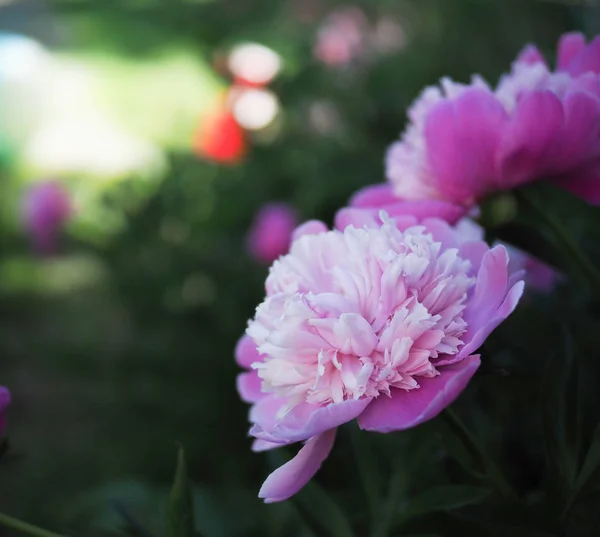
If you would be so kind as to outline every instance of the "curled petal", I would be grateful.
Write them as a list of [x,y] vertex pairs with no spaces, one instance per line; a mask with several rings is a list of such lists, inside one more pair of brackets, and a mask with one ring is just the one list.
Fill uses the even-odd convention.
[[312,438],[303,446],[295,457],[268,476],[259,492],[259,497],[264,499],[265,503],[271,503],[286,500],[298,492],[317,472],[331,451],[335,440],[336,430],[332,429]]
[[468,326],[467,331],[463,339],[465,345],[459,353],[459,357],[464,357],[477,350],[492,331],[513,312],[523,292],[524,282],[520,281],[509,287],[510,280],[508,270],[508,254],[504,246],[498,245],[484,255],[478,277],[474,294],[471,301],[467,305],[464,316]]
[[384,433],[411,428],[435,417],[458,397],[474,374],[480,364],[480,358],[477,354],[466,358],[460,362],[440,369],[440,375],[432,378],[425,378],[419,379],[420,388],[410,391],[395,388],[391,390],[391,397],[381,396],[374,400],[358,418],[359,425],[362,429]]
[[[250,429],[250,435],[275,443],[302,441],[348,422],[357,417],[371,402],[371,398],[366,397],[356,400],[352,400],[321,406],[305,403],[298,404],[278,420],[277,413],[282,406],[273,401],[269,407],[265,404],[260,414],[255,412],[252,418],[256,425]],[[261,405],[262,399],[254,407]]]

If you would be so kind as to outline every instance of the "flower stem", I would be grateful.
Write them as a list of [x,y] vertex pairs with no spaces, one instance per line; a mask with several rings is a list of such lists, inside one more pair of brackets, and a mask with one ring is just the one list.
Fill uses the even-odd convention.
[[374,524],[378,518],[380,503],[380,475],[373,454],[366,443],[367,441],[357,427],[352,427],[350,433],[352,446],[357,469],[364,488],[364,491],[372,523]]
[[394,516],[398,507],[399,499],[406,485],[406,479],[405,469],[402,465],[403,461],[397,458],[395,458],[392,464],[391,474],[387,496],[381,507],[378,518],[372,532],[371,537],[388,537],[394,521]]
[[0,512],[0,525],[13,529],[17,531],[31,535],[35,537],[63,537],[62,535],[36,526],[25,522]]
[[544,209],[537,200],[527,191],[520,190],[516,192],[518,198],[522,200],[526,206],[532,210],[545,225],[547,230],[551,233],[554,239],[563,250],[568,253],[577,266],[581,274],[588,282],[597,294],[600,295],[600,273],[591,260],[587,257],[573,240],[569,234],[565,232],[564,228],[551,212]]
[[518,498],[515,492],[504,476],[501,470],[490,455],[484,450],[472,434],[450,407],[446,407],[442,415],[447,424],[452,431],[459,439],[468,451],[478,467],[478,471],[482,472],[493,483],[495,487],[503,496],[514,500]]

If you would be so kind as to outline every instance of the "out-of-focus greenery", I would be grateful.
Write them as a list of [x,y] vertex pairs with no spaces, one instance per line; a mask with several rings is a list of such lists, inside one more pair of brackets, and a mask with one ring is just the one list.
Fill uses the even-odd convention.
[[[107,75],[100,87],[107,108],[125,128],[159,147],[165,159],[150,178],[136,173],[105,181],[91,175],[64,176],[80,207],[56,259],[34,259],[18,222],[18,200],[32,172],[7,164],[0,181],[6,210],[0,230],[0,379],[13,393],[9,432],[13,451],[0,468],[0,506],[6,512],[77,536],[124,527],[123,508],[141,521],[157,536],[162,533],[164,508],[174,469],[177,442],[185,446],[193,484],[198,530],[207,537],[264,535],[311,536],[292,504],[265,506],[255,497],[261,482],[275,463],[277,454],[252,454],[247,436],[247,408],[236,395],[233,348],[260,298],[266,270],[246,255],[243,238],[255,212],[265,201],[282,200],[292,203],[304,218],[330,219],[358,187],[383,180],[384,150],[403,128],[407,107],[423,87],[446,75],[462,81],[477,72],[494,82],[526,42],[535,42],[551,58],[560,33],[573,29],[598,30],[594,7],[529,0],[386,0],[355,2],[372,21],[385,14],[398,22],[406,34],[406,48],[342,68],[327,67],[313,58],[312,48],[320,22],[342,2],[250,0],[178,1],[56,0],[42,18],[60,29],[51,39],[60,57],[84,60]],[[460,399],[459,411],[497,457],[533,509],[532,524],[540,533],[516,533],[502,525],[519,526],[525,522],[525,510],[496,511],[496,503],[444,515],[417,517],[405,527],[405,534],[479,535],[539,535],[554,531],[553,508],[538,502],[548,484],[536,394],[529,389],[528,378],[538,375],[548,357],[565,347],[561,321],[570,325],[589,374],[584,381],[592,384],[599,375],[591,360],[598,347],[591,319],[574,318],[588,298],[566,284],[550,297],[533,298],[489,340],[484,350],[486,370]],[[214,57],[236,43],[249,40],[265,44],[282,55],[284,70],[270,86],[282,103],[279,133],[265,139],[251,135],[249,155],[239,166],[227,167],[201,160],[185,144],[191,126],[227,81],[211,71]],[[433,485],[469,484],[444,447],[445,426],[437,420],[412,432],[385,436],[364,434],[378,453],[376,474],[387,475],[392,460],[403,461],[404,485],[399,505],[405,507]],[[364,502],[350,444],[350,430],[343,429],[333,453],[318,478],[348,513],[364,512]],[[598,248],[597,211],[555,195],[548,205],[563,211],[565,223],[593,254]],[[527,227],[521,212],[516,220],[491,206],[484,211],[497,235],[532,246],[539,256],[551,260],[551,247]],[[332,129],[318,129],[310,119],[316,104],[334,119]],[[581,520],[593,511],[575,502],[568,521]],[[186,124],[179,130],[168,123],[174,117]],[[512,372],[508,377],[496,374],[499,368]]]

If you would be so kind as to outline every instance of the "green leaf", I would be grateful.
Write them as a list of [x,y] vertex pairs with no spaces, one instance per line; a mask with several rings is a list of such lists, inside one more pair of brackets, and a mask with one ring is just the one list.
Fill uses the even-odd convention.
[[4,439],[0,439],[0,461],[3,459],[8,452],[10,448],[9,442],[8,439],[2,438]]
[[295,495],[291,501],[298,511],[309,527],[317,535],[325,535],[335,537],[352,537],[355,535],[347,519],[341,509],[325,491],[313,481],[308,483],[299,494]]
[[482,501],[491,494],[491,490],[486,488],[462,485],[449,485],[432,488],[426,491],[412,501],[401,515],[402,521],[429,513],[439,511],[451,511],[469,505],[475,504]]
[[170,494],[167,508],[166,527],[166,537],[196,537],[195,529],[192,491],[187,474],[187,467],[183,448],[180,447],[178,454],[178,461],[173,485]]
[[548,496],[551,511],[564,515],[571,500],[570,495],[576,480],[579,436],[580,432],[569,426],[570,423],[579,423],[581,419],[581,401],[572,401],[572,394],[577,398],[580,394],[573,394],[574,389],[569,389],[569,379],[577,380],[574,341],[566,326],[563,326],[564,351],[553,354],[548,361],[541,382],[541,410],[546,458],[548,489]]
[[575,488],[578,492],[583,488],[599,466],[600,466],[600,423],[595,429],[592,441],[589,448],[582,467],[576,481]]

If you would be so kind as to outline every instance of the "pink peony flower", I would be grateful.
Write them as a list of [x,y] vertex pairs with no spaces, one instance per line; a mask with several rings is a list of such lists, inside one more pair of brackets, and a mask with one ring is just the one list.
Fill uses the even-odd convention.
[[61,183],[53,180],[35,183],[27,193],[24,199],[23,210],[24,223],[33,243],[36,252],[43,255],[52,254],[56,249],[59,234],[64,224],[72,215],[73,210],[69,194]]
[[312,221],[298,229],[289,253],[274,263],[266,282],[266,299],[258,307],[235,351],[238,364],[249,370],[238,377],[238,390],[244,400],[253,404],[250,412],[251,434],[256,439],[252,449],[259,451],[301,441],[305,442],[297,456],[268,476],[259,494],[267,502],[282,501],[296,493],[312,478],[332,448],[337,427],[356,418],[362,429],[384,433],[413,427],[436,416],[460,394],[481,363],[476,352],[488,335],[515,309],[523,290],[523,282],[509,275],[507,251],[502,245],[491,249],[483,241],[473,239],[439,219],[424,219],[421,226],[413,216],[399,216],[395,222],[382,214],[381,223],[330,231],[321,223]]
[[288,251],[292,234],[297,224],[297,217],[293,208],[283,203],[271,203],[263,206],[256,215],[247,237],[247,249],[252,256],[261,262],[270,263]]
[[396,197],[408,200],[436,199],[469,206],[493,191],[509,189],[537,179],[548,178],[592,203],[600,203],[600,129],[600,36],[587,45],[581,34],[565,34],[559,42],[557,70],[552,71],[534,46],[527,47],[516,60],[510,73],[502,78],[496,89],[492,89],[482,78],[475,76],[467,86],[443,78],[440,87],[427,87],[408,112],[410,122],[401,139],[390,147],[386,160],[386,174]]
[[0,386],[0,435],[2,435],[5,429],[7,420],[6,418],[7,410],[10,404],[11,400],[10,393],[7,388]]

